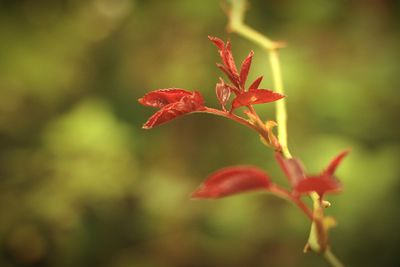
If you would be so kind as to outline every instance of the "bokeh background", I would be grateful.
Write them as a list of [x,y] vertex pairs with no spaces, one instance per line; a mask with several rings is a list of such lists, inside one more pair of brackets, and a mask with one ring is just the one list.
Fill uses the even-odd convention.
[[[202,91],[209,106],[217,106],[213,90],[220,74],[214,63],[219,60],[215,47],[207,40],[207,34],[232,39],[234,55],[241,61],[252,48],[256,52],[250,78],[264,74],[263,88],[273,88],[267,56],[259,47],[237,36],[226,33],[226,17],[218,0],[190,1],[184,0],[156,1],[134,0],[20,0],[0,2],[0,266],[72,266],[137,267],[231,266],[326,266],[317,255],[301,253],[308,235],[309,223],[299,211],[284,201],[262,193],[252,193],[214,201],[191,201],[188,196],[210,172],[227,165],[252,164],[265,168],[278,184],[287,185],[270,151],[261,145],[257,136],[248,129],[224,119],[201,114],[190,115],[150,131],[141,130],[141,126],[154,110],[140,106],[136,100],[149,90],[173,86]],[[383,0],[351,1],[330,0],[276,1],[252,0],[246,18],[249,24],[274,39],[287,41],[289,45],[281,53],[289,116],[289,142],[292,153],[301,158],[311,173],[320,171],[336,153],[349,147],[353,151],[337,172],[346,187],[341,195],[330,197],[333,206],[327,211],[338,218],[339,226],[331,231],[334,251],[350,266],[400,266],[400,236],[398,228],[400,221],[400,139],[399,112],[400,6],[398,1]],[[274,117],[273,104],[256,107],[265,119]]]

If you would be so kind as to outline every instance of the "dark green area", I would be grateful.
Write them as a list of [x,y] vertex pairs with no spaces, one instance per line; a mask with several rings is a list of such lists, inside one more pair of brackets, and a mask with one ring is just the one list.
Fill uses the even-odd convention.
[[[267,54],[252,43],[225,32],[226,18],[218,1],[72,0],[20,0],[0,2],[0,266],[186,267],[229,266],[325,266],[323,260],[312,254],[303,255],[302,250],[307,238],[309,223],[303,215],[291,205],[267,195],[255,193],[213,201],[189,201],[189,195],[210,172],[227,165],[253,164],[265,169],[279,183],[286,184],[273,158],[273,154],[262,145],[254,133],[225,119],[198,114],[185,117],[150,131],[141,130],[141,126],[154,110],[140,106],[136,100],[145,93],[158,88],[179,87],[201,91],[208,105],[216,107],[214,88],[220,74],[214,63],[219,60],[215,47],[206,38],[211,35],[232,39],[234,54],[239,62],[253,49],[255,53],[250,79],[265,74],[262,87],[273,89]],[[257,1],[253,0],[247,14],[248,23],[277,40],[286,40],[289,45],[281,53],[289,116],[289,142],[292,153],[301,158],[310,172],[317,172],[342,149],[351,148],[352,152],[337,172],[345,187],[341,195],[329,197],[333,205],[327,211],[338,219],[339,225],[330,233],[334,250],[349,266],[399,266],[400,235],[397,230],[400,220],[399,198],[400,182],[400,81],[399,77],[400,39],[400,7],[396,1],[287,0],[283,1]],[[256,107],[265,119],[274,119],[274,105]]]

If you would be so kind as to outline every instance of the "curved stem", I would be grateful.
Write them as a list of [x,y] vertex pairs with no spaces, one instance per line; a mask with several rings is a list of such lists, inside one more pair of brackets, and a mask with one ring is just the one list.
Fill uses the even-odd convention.
[[255,130],[258,131],[258,128],[245,119],[234,114],[229,112],[216,109],[207,107],[204,108],[206,109],[197,111],[198,112],[202,112],[216,115],[221,116],[226,118],[231,119],[245,126]]
[[247,120],[234,114],[230,112],[220,110],[212,108],[207,107],[203,110],[196,111],[198,112],[202,112],[216,115],[224,117],[235,121],[241,124],[254,130],[259,134],[268,140],[268,133],[265,128],[261,127],[257,125],[253,124]]
[[[287,158],[292,158],[288,148],[287,139],[287,116],[286,105],[286,101],[284,98],[275,102],[276,108],[276,114],[278,126],[278,139],[282,148],[283,155]],[[280,94],[284,95],[284,90],[282,78],[281,71],[279,56],[277,49],[270,49],[269,51],[270,59],[270,63],[273,76],[275,90]]]
[[[247,39],[256,43],[265,49],[266,49],[269,54],[270,61],[270,65],[272,72],[275,90],[284,96],[284,90],[281,72],[278,49],[282,47],[282,43],[272,41],[264,35],[244,24],[245,0],[231,0],[232,8],[229,17],[230,15],[229,29]],[[275,102],[276,104],[276,119],[278,126],[278,138],[283,154],[286,158],[292,158],[287,145],[287,119],[286,102],[284,98]]]
[[343,263],[335,256],[329,248],[323,254],[325,259],[329,262],[331,266],[336,267],[344,267]]
[[[244,17],[246,6],[246,0],[228,0],[231,4],[231,8],[229,12],[229,22],[228,29],[261,46],[268,52],[269,56],[270,65],[272,72],[275,90],[279,93],[284,95],[284,88],[282,78],[279,56],[279,49],[282,47],[282,43],[272,41],[272,40],[248,26],[244,24]],[[287,115],[285,99],[282,99],[276,102],[276,119],[278,126],[278,139],[281,146],[281,152],[285,158],[292,158],[291,154],[288,148],[287,139]],[[321,216],[314,216],[321,207],[320,206],[319,200],[312,196],[314,204],[313,212],[299,199],[294,197],[288,192],[278,187],[271,188],[276,195],[277,195],[293,201],[315,224],[320,227],[323,227],[323,213],[321,209]],[[343,265],[330,250],[329,247],[325,247],[320,250],[316,250],[320,252],[322,251],[325,258],[333,267],[342,267]],[[317,238],[328,237],[315,233],[311,228],[311,235],[315,234]]]

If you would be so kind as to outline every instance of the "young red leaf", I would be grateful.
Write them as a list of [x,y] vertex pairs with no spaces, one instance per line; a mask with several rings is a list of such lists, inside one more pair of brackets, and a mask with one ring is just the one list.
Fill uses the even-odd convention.
[[249,87],[249,90],[254,90],[258,89],[261,82],[263,78],[263,76],[258,77]]
[[327,176],[333,176],[335,171],[343,159],[347,156],[350,151],[348,150],[342,152],[333,159],[328,166],[324,171],[323,174]]
[[231,50],[231,45],[229,41],[228,41],[224,50],[222,50],[223,60],[223,61],[225,65],[228,69],[231,74],[235,77],[238,77],[239,79],[239,76],[234,60]]
[[249,191],[268,189],[271,184],[269,176],[263,171],[255,167],[249,166],[235,166],[233,167],[227,167],[217,171],[209,176],[205,181],[192,195],[193,198],[218,198]]
[[315,177],[310,177],[302,180],[298,182],[298,183],[295,187],[295,192],[302,194],[313,192],[316,191],[321,198],[326,193],[333,193],[338,192],[341,190],[341,186],[340,182],[332,177],[326,176],[317,176]]
[[142,105],[147,106],[161,108],[167,105],[172,103],[177,102],[185,96],[189,96],[193,94],[193,92],[178,88],[169,88],[167,89],[161,89],[150,92],[146,94],[141,98],[138,100]]
[[289,159],[284,158],[281,153],[277,152],[278,153],[275,153],[276,160],[277,160],[281,168],[287,177],[291,186],[294,187],[301,181],[306,177],[304,169],[301,163],[298,159],[293,158]]
[[223,65],[221,64],[217,64],[218,68],[220,68],[228,77],[237,88],[241,88],[239,74],[237,70],[231,50],[231,45],[229,41],[225,44],[221,39],[214,37],[208,36],[209,40],[215,44],[219,51],[220,56],[222,60]]
[[259,104],[271,102],[278,100],[284,97],[284,96],[278,93],[273,92],[273,91],[263,89],[259,89],[257,90],[253,90],[245,92],[240,94],[233,100],[232,105],[232,110],[242,106],[246,106],[254,104]]
[[144,129],[150,129],[154,127],[169,121],[178,117],[192,112],[197,111],[204,109],[204,101],[202,97],[199,92],[195,92],[188,96],[185,96],[177,102],[169,104],[163,107],[149,118],[149,119],[143,126]]
[[220,50],[224,50],[225,48],[225,43],[220,39],[216,37],[208,36],[208,39],[215,44],[218,49]]
[[230,97],[231,91],[230,87],[227,86],[224,82],[222,78],[220,78],[220,83],[217,83],[216,86],[216,92],[217,98],[223,109],[225,110],[225,106]]
[[248,75],[252,60],[254,53],[252,50],[242,63],[241,67],[240,76],[240,80],[242,88],[245,88],[245,85]]
[[[225,66],[221,64],[218,63],[216,64],[219,69],[226,74],[229,79],[235,86],[239,87],[239,78],[235,76],[233,76]],[[239,93],[239,90],[235,90],[238,91]]]

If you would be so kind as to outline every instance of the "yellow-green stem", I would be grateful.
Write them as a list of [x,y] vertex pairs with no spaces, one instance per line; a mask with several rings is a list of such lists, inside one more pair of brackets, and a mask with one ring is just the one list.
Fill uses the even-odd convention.
[[[229,0],[231,8],[228,12],[229,20],[228,29],[261,46],[268,52],[273,79],[276,92],[284,95],[284,88],[282,78],[279,54],[279,48],[283,47],[281,43],[272,41],[272,40],[243,23],[246,6],[246,0]],[[276,119],[278,126],[278,139],[281,146],[284,157],[288,158],[292,158],[288,148],[287,139],[287,119],[286,102],[284,98],[276,102]],[[329,247],[326,247],[322,252],[324,257],[329,264],[334,267],[343,267],[343,265],[331,251]],[[320,208],[319,199],[312,195],[311,194],[314,204],[314,212]],[[315,231],[311,230],[312,238],[323,238]],[[316,224],[322,224],[323,212],[321,218],[314,222]]]
[[[271,67],[275,91],[283,95],[284,95],[284,91],[278,50],[281,44],[273,41],[243,23],[245,8],[246,8],[244,0],[231,0],[232,6],[229,16],[230,16],[229,29],[230,30],[242,36],[247,39],[256,43],[262,47],[268,52],[270,60],[270,67]],[[289,151],[287,143],[287,120],[286,103],[285,99],[282,99],[276,102],[276,119],[278,126],[278,139],[281,146],[283,155],[287,158],[291,158],[292,157]]]
[[[285,98],[275,102],[276,106],[276,118],[278,125],[278,139],[282,148],[282,152],[287,159],[292,157],[289,151],[287,141],[287,119],[286,102]],[[281,71],[279,56],[277,48],[269,49],[269,55],[271,68],[273,76],[274,84],[275,91],[283,95],[284,95],[284,90]]]
[[334,267],[344,267],[343,263],[335,256],[329,248],[324,252],[324,256],[327,262],[328,262]]

